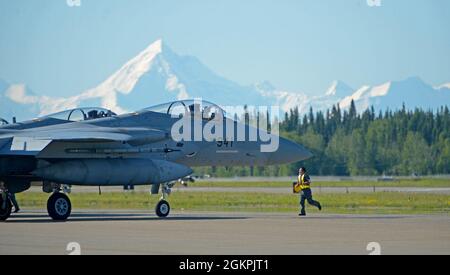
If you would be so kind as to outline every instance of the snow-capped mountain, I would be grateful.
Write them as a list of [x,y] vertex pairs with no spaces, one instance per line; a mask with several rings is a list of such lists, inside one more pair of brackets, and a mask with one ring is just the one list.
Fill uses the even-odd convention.
[[338,103],[349,95],[353,93],[354,89],[342,81],[336,80],[330,86],[324,95],[321,95],[309,98],[309,101],[306,106],[309,110],[310,107],[317,111],[325,111]]
[[162,40],[158,40],[123,66],[108,79],[96,87],[83,93],[77,100],[82,106],[86,100],[98,99],[103,107],[109,108],[117,112],[138,110],[150,106],[169,101],[191,98],[200,98],[224,105],[242,105],[244,102],[248,104],[266,105],[270,102],[264,98],[254,88],[241,86],[214,73],[196,58],[191,56],[180,56],[170,49]]
[[345,83],[337,80],[333,82],[330,87],[325,94],[327,96],[332,97],[336,99],[340,99],[344,98],[354,91],[353,88],[352,88]]
[[314,110],[327,110],[337,103],[343,108],[349,107],[352,99],[356,102],[358,110],[362,111],[373,104],[378,110],[387,108],[394,109],[401,108],[404,102],[408,108],[420,107],[427,109],[436,109],[442,105],[450,103],[450,84],[445,84],[435,88],[425,83],[419,78],[411,78],[401,81],[392,81],[379,86],[364,86],[359,89],[355,90],[342,81],[334,81],[324,94],[313,96],[298,92],[284,91],[276,88],[268,81],[246,86],[241,85],[227,79],[215,73],[196,58],[191,56],[183,56],[176,53],[161,40],[157,40],[140,53],[131,59],[108,78],[97,86],[72,97],[66,98],[55,98],[34,94],[26,85],[20,84],[11,85],[0,79],[0,116],[9,119],[14,115],[20,120],[29,119],[34,117],[81,106],[99,106],[111,109],[118,113],[133,111],[154,105],[174,100],[192,98],[201,98],[225,106],[247,105],[260,106],[280,106],[282,111],[288,111],[293,108],[298,107],[301,113],[306,113],[311,106]]
[[309,101],[308,95],[301,93],[297,93],[279,90],[274,87],[269,81],[265,81],[258,83],[254,84],[252,88],[257,91],[260,97],[262,96],[266,102],[268,102],[267,106],[280,106],[281,110],[286,112],[297,107],[301,109],[305,108]]
[[255,84],[254,87],[259,93],[269,101],[278,106],[284,111],[288,111],[297,107],[301,113],[306,113],[311,107],[317,111],[323,111],[338,103],[353,92],[353,89],[343,82],[341,81],[333,81],[330,86],[324,94],[313,96],[308,95],[304,93],[299,93],[277,90],[270,82],[267,81]]
[[[48,114],[78,107],[80,103],[78,99],[80,97],[64,98],[55,98],[39,95],[35,93],[25,84],[10,84],[0,79],[0,117],[1,117],[9,121],[14,117],[19,121],[27,120]],[[92,106],[100,106],[100,104],[96,104]]]
[[172,51],[162,40],[158,40],[134,57],[107,79],[96,87],[83,92],[76,96],[65,98],[53,98],[35,95],[24,85],[11,85],[4,83],[0,88],[0,116],[10,117],[13,113],[20,119],[30,118],[80,106],[100,106],[111,109],[118,113],[133,111],[158,104],[175,100],[191,98],[202,98],[225,106],[230,105],[270,105],[268,98],[262,97],[260,93],[251,86],[245,87],[217,75],[204,65],[197,58],[190,56],[181,56]]
[[363,86],[351,95],[340,101],[340,106],[343,108],[348,108],[353,99],[358,110],[362,111],[372,106],[374,106],[376,110],[382,110],[389,109],[394,110],[402,108],[403,104],[409,109],[417,107],[420,107],[424,109],[433,109],[435,110],[444,105],[450,105],[450,89],[445,86],[441,86],[440,88],[434,88],[418,77],[412,77],[401,81],[393,81],[385,83],[381,85],[372,87],[368,86]]
[[446,83],[448,84],[444,84],[436,88],[437,89],[441,90],[450,89],[450,83]]

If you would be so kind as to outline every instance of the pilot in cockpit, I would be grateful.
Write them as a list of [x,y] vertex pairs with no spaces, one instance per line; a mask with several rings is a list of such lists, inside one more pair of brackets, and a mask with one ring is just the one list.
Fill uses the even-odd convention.
[[222,117],[213,106],[206,106],[202,111],[201,109],[201,105],[199,104],[194,104],[196,103],[189,105],[189,110],[191,117],[195,117],[196,118],[211,121],[209,120],[219,119]]
[[86,119],[90,120],[95,119],[99,117],[98,115],[98,111],[97,110],[93,110],[89,112],[88,113],[88,118]]
[[197,103],[196,103],[189,105],[189,111],[192,117],[199,118],[203,117],[202,116],[202,113],[200,107],[201,109],[201,105]]
[[201,112],[200,109],[200,104],[195,103],[190,105],[189,106],[189,110],[191,113],[192,114],[197,114]]

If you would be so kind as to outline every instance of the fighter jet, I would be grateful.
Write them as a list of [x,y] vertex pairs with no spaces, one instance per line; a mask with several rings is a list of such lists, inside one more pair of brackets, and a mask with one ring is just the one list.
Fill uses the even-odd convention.
[[[174,181],[192,174],[192,167],[201,166],[260,166],[281,164],[304,160],[313,155],[302,146],[264,130],[256,128],[229,118],[224,110],[217,105],[205,101],[185,100],[164,104],[127,114],[28,129],[0,129],[0,188],[2,195],[0,199],[0,220],[8,219],[11,212],[11,205],[8,195],[27,191],[33,182],[42,182],[43,191],[51,194],[48,200],[47,209],[49,216],[54,220],[65,220],[70,217],[72,206],[69,198],[64,192],[64,186],[104,186],[151,185],[151,194],[158,194],[161,190],[162,196],[156,207],[156,216],[167,217],[170,212],[170,205],[167,200]],[[276,150],[270,150],[266,143],[276,140]],[[201,135],[210,132],[213,136]]]

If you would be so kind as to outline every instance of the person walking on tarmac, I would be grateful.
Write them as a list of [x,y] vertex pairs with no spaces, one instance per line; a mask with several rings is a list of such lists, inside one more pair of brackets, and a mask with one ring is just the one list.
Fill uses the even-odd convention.
[[3,194],[0,194],[4,196],[3,200],[9,199],[12,204],[13,204],[14,208],[14,213],[18,213],[20,210],[20,208],[15,196],[15,194],[8,191],[8,190],[3,182],[0,182],[0,187],[3,191],[4,190]]
[[309,176],[306,171],[306,167],[303,167],[299,169],[299,173],[297,185],[299,185],[300,189],[301,189],[300,196],[300,202],[301,210],[299,216],[306,216],[305,205],[305,201],[308,201],[309,204],[314,206],[317,207],[321,212],[322,208],[321,204],[317,201],[313,200],[311,188],[311,181]]

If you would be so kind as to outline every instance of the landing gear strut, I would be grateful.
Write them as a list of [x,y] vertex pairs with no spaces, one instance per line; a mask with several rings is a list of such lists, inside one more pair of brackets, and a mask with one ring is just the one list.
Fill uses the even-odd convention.
[[170,205],[167,200],[168,195],[170,195],[173,184],[167,183],[161,184],[162,196],[156,207],[155,211],[157,216],[163,218],[168,216],[170,212]]

